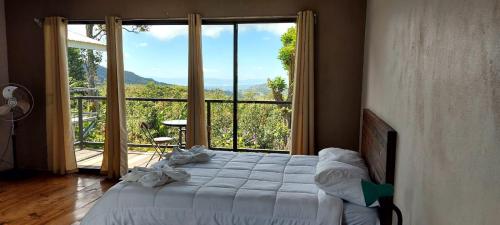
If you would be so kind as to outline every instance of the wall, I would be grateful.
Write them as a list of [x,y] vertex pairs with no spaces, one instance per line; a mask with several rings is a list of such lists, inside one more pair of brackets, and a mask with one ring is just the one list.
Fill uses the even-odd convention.
[[373,0],[368,2],[366,20],[365,59],[363,89],[363,105],[371,109],[393,126],[399,133],[396,172],[396,203],[402,208],[406,224],[440,225],[445,224],[498,224],[500,193],[500,58],[500,0]]
[[[5,19],[4,0],[0,0],[0,84],[4,84],[9,82],[7,52],[6,32],[5,27]],[[9,129],[10,123],[2,121],[0,121],[0,171],[7,169],[12,168],[12,154],[11,145],[7,146],[8,142],[10,127]]]
[[107,15],[117,15],[123,18],[164,18],[167,14],[171,17],[186,17],[187,13],[197,12],[206,17],[245,16],[295,15],[300,10],[312,8],[317,14],[316,62],[316,128],[318,148],[330,146],[357,149],[358,142],[361,93],[365,12],[365,0],[353,0],[349,1],[335,0],[324,1],[318,0],[255,0],[251,1],[239,0],[193,0],[189,1],[173,0],[134,1],[130,0],[122,1],[115,0],[109,1],[88,0],[84,1],[69,0],[65,1],[48,0],[44,1],[34,0],[10,1],[6,2],[9,49],[9,66],[12,81],[20,83],[32,90],[37,106],[30,117],[19,124],[18,137],[17,148],[20,167],[46,168],[46,151],[44,115],[44,75],[43,42],[42,29],[33,24],[33,18],[58,15],[73,19],[96,19],[101,20]]

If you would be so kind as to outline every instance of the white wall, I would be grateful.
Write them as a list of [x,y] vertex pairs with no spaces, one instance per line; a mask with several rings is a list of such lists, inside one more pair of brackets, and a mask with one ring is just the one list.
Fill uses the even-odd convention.
[[[7,61],[7,45],[6,40],[5,19],[4,0],[0,0],[0,84],[3,84],[9,82],[8,68]],[[10,168],[12,165],[12,152],[10,148],[6,148],[7,140],[8,140],[9,128],[10,124],[2,121],[0,121],[0,171]],[[8,163],[4,162],[7,161]]]
[[368,0],[367,14],[363,92],[363,105],[379,115],[398,131],[397,161],[396,165],[395,202],[402,208],[406,225],[464,225],[499,224],[500,216],[500,0]]

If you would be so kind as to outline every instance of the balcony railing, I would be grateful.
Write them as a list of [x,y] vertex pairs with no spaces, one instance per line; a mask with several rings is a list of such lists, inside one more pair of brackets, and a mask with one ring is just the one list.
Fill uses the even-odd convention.
[[[71,98],[73,107],[72,108],[73,114],[77,116],[73,118],[73,123],[77,131],[74,144],[78,146],[82,149],[88,145],[101,146],[105,143],[102,141],[88,140],[88,136],[97,125],[97,121],[106,119],[104,118],[99,118],[105,113],[93,112],[85,112],[84,107],[84,101],[89,101],[94,103],[98,102],[101,106],[105,103],[106,97],[100,96],[75,96]],[[212,99],[207,99],[206,101],[207,123],[208,141],[210,149],[231,151],[254,152],[279,153],[288,153],[288,150],[280,149],[245,148],[235,147],[231,148],[214,146],[212,142],[213,138],[212,127],[212,120],[214,115],[212,113],[213,106],[219,104],[233,104],[237,103],[238,105],[245,104],[275,105],[282,108],[291,108],[291,102],[285,101],[270,101],[248,100],[239,100],[236,102],[232,100]],[[155,103],[159,102],[172,103],[183,103],[187,104],[187,99],[167,98],[153,98],[131,97],[126,99],[126,103],[137,102],[151,102]],[[151,144],[137,143],[128,143],[129,147],[147,148],[152,146]],[[233,127],[231,141],[238,141],[238,125]],[[231,109],[233,113],[235,112]]]

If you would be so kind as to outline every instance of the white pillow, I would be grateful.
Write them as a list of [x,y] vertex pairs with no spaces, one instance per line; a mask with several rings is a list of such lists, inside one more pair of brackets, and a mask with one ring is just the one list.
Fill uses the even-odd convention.
[[[317,186],[328,194],[336,196],[345,200],[359,205],[368,206],[366,204],[362,186],[362,180],[370,181],[368,171],[361,156],[356,152],[348,150],[332,148],[324,149],[319,152],[319,160],[316,168],[315,181]],[[378,202],[375,202],[369,206],[378,206]]]
[[355,151],[337,148],[325,148],[320,151],[318,155],[320,160],[324,160],[337,161],[352,165],[353,166],[358,167],[368,172],[368,170],[364,161],[359,153]]

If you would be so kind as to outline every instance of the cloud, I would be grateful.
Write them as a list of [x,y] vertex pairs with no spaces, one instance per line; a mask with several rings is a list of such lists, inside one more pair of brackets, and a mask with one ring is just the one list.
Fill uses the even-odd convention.
[[232,26],[222,25],[204,25],[206,26],[202,26],[202,35],[208,37],[214,38],[218,38],[222,32],[229,31],[233,30]]
[[131,58],[132,57],[130,53],[125,51],[124,54],[124,58]]
[[158,39],[167,41],[175,38],[181,36],[187,36],[188,32],[188,29],[186,25],[154,25],[156,26],[151,26],[151,27],[148,33]]
[[[188,27],[185,25],[153,25],[147,33],[160,40],[167,41],[175,38],[188,35]],[[263,32],[268,32],[277,36],[280,36],[284,33],[291,27],[296,25],[293,23],[270,23],[266,24],[242,24],[238,26],[241,32],[252,30]],[[233,27],[226,25],[203,25],[202,28],[202,36],[212,38],[217,38],[224,32],[228,32],[232,31]]]
[[[148,33],[154,37],[161,40],[167,41],[173,39],[177,37],[186,36],[188,35],[188,30],[187,26],[183,25],[156,25],[151,27]],[[211,25],[202,26],[202,35],[207,37],[214,38],[218,38],[222,32],[230,31],[232,30],[232,26]]]
[[86,36],[86,30],[85,25],[75,25],[71,24],[69,25],[68,26],[68,31],[79,34],[81,35]]
[[217,69],[213,68],[208,68],[204,67],[203,70],[205,73],[214,73],[221,72]]
[[147,47],[148,45],[148,43],[144,42],[140,43],[136,46],[139,47]]
[[291,27],[295,27],[295,23],[268,23],[264,24],[243,24],[239,25],[239,29],[242,33],[243,32],[251,30],[254,30],[262,32],[268,32],[278,36],[280,36],[284,33]]

